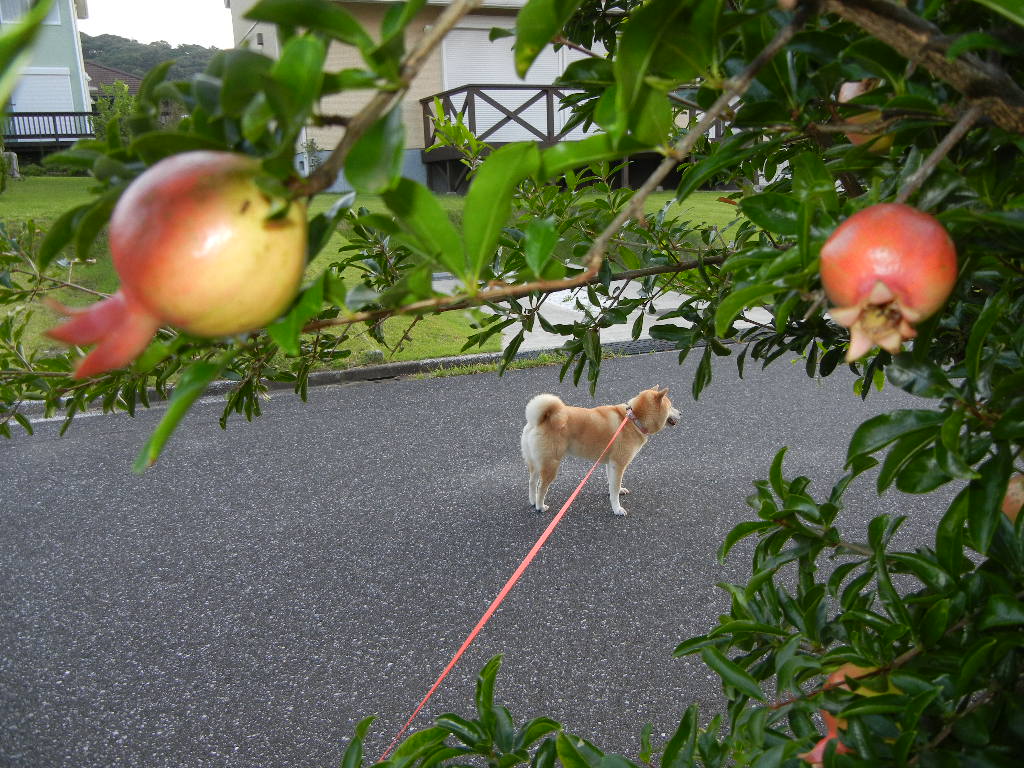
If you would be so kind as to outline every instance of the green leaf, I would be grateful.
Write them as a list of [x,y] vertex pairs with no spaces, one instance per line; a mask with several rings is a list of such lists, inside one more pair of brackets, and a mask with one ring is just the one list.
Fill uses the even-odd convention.
[[527,748],[541,739],[550,734],[560,732],[562,725],[551,718],[542,716],[534,719],[525,724],[520,732],[519,740],[523,748]]
[[772,284],[762,283],[735,290],[723,299],[715,313],[715,332],[718,337],[724,337],[735,319],[744,309],[767,297],[786,289]]
[[984,32],[976,32],[959,35],[946,51],[946,59],[952,60],[970,51],[983,50],[990,50],[1012,55],[1015,51],[1012,45]]
[[822,160],[816,153],[804,152],[790,159],[793,175],[793,191],[797,198],[801,200],[819,202],[827,211],[834,212],[838,211],[839,205],[838,195],[835,188],[835,181]]
[[133,465],[133,472],[142,473],[156,462],[166,443],[193,404],[202,394],[210,383],[218,377],[230,360],[230,352],[218,362],[198,362],[185,369],[174,389],[163,416],[155,429],[142,448]]
[[630,137],[626,137],[616,144],[609,134],[600,134],[578,141],[568,141],[562,142],[542,151],[538,175],[541,180],[548,180],[560,176],[568,171],[596,163],[616,160],[632,153],[648,150],[652,147],[643,144]]
[[709,647],[701,651],[701,656],[706,665],[719,675],[725,684],[732,686],[744,694],[760,701],[764,701],[765,697],[760,687],[748,673],[736,664],[725,657],[717,648]]
[[555,220],[551,217],[531,219],[525,230],[524,254],[527,265],[535,277],[542,278],[547,264],[550,260],[555,247],[558,241],[558,232],[555,226]]
[[691,704],[685,711],[676,730],[666,745],[660,763],[660,768],[683,768],[692,764],[699,726],[698,719],[698,709],[696,704]]
[[351,207],[355,200],[355,192],[341,194],[328,211],[317,215],[308,222],[308,233],[307,260],[311,260],[325,247],[336,230],[340,221]]
[[972,0],[975,2],[1001,14],[1018,25],[1024,27],[1024,4],[1019,0]]
[[351,14],[345,10],[337,3],[326,0],[262,0],[244,14],[246,18],[255,21],[263,21],[287,27],[300,27],[324,34],[338,41],[352,45],[364,52],[370,52],[375,46],[373,40]]
[[171,132],[152,132],[143,135],[133,141],[130,146],[130,151],[140,156],[148,165],[152,165],[164,158],[184,152],[200,150],[225,150],[230,149],[223,143],[200,135]]
[[801,205],[794,197],[773,192],[764,192],[760,194],[745,197],[740,200],[739,206],[744,215],[760,228],[770,232],[786,236],[797,236],[799,228],[799,217]]
[[341,766],[341,768],[361,768],[363,747],[363,742],[371,724],[375,721],[375,716],[369,716],[360,721],[357,725],[351,742],[346,749]]
[[1024,437],[1024,400],[1004,411],[992,431],[993,438],[1000,441],[1019,440]]
[[79,224],[84,216],[92,209],[94,203],[90,202],[72,209],[65,212],[51,225],[41,243],[37,256],[37,263],[40,270],[44,269],[61,251],[65,246],[73,240]]
[[991,541],[1002,515],[1001,504],[1006,492],[1008,480],[1013,464],[1012,452],[1001,444],[995,455],[979,468],[979,477],[971,481],[968,487],[969,498],[968,527],[974,547],[983,554],[987,553]]
[[[682,174],[680,183],[676,191],[676,199],[682,201],[692,192],[726,168],[734,167],[755,153],[765,151],[765,144],[760,144],[755,147],[748,147],[753,135],[749,133],[740,133],[712,145],[713,151],[705,157],[686,166]],[[772,143],[780,143],[779,139]]]
[[238,49],[226,52],[224,65],[223,86],[220,92],[220,101],[222,110],[225,115],[237,117],[242,115],[254,97],[260,93],[262,79],[273,68],[273,59],[246,49]]
[[926,612],[922,621],[920,631],[922,642],[925,647],[931,647],[938,643],[945,633],[949,625],[949,615],[951,602],[947,597],[936,601]]
[[770,469],[769,477],[772,488],[778,497],[783,498],[786,493],[786,488],[784,478],[782,472],[782,466],[785,454],[789,446],[785,446],[778,451],[773,460]]
[[296,134],[303,127],[319,96],[322,86],[323,72],[327,50],[325,43],[318,38],[306,35],[291,38],[285,45],[271,72],[271,78],[285,90],[277,90],[280,95],[287,93],[287,113],[278,115],[291,134]]
[[964,525],[968,515],[969,497],[969,489],[965,487],[954,499],[940,521],[936,531],[936,556],[939,563],[948,573],[959,573],[964,560],[963,551]]
[[989,298],[986,302],[973,327],[969,338],[965,355],[965,361],[968,375],[972,380],[978,377],[981,366],[981,356],[986,347],[985,343],[992,328],[999,319],[1009,308],[1009,301],[1004,293],[999,293]]
[[462,242],[447,213],[435,197],[426,187],[408,179],[401,179],[394,187],[383,194],[384,202],[395,215],[400,223],[415,239],[419,251],[443,265],[455,275],[464,275],[466,271]]
[[907,706],[907,697],[900,694],[883,694],[878,696],[866,697],[859,697],[839,713],[841,718],[900,712]]
[[405,131],[401,106],[397,106],[385,116],[373,124],[365,134],[357,140],[347,158],[344,169],[345,177],[357,191],[370,194],[380,194],[396,185],[401,176],[405,141]]
[[942,468],[937,459],[937,455],[941,448],[940,444],[936,444],[935,450],[919,452],[911,458],[897,475],[896,488],[905,493],[920,494],[929,493],[952,479],[951,475]]
[[540,154],[535,142],[508,144],[493,152],[480,167],[471,185],[466,198],[463,216],[463,228],[465,239],[465,267],[462,275],[467,288],[479,278],[486,264],[494,258],[500,232],[506,225],[510,216],[513,196],[516,186],[527,178],[536,174],[540,164]]
[[928,361],[918,361],[914,359],[912,354],[904,352],[896,356],[891,364],[886,369],[887,379],[895,385],[911,394],[927,398],[938,398],[951,394],[954,390],[945,372],[936,364]]
[[580,737],[559,733],[556,743],[557,755],[562,768],[598,768],[602,755]]
[[920,409],[905,409],[879,415],[862,423],[857,429],[851,439],[848,449],[846,466],[850,466],[853,459],[857,456],[874,452],[905,435],[939,425],[945,420],[947,413]]
[[514,58],[517,76],[525,78],[528,70],[541,51],[559,34],[583,0],[530,0],[519,12],[516,18],[516,39],[514,49]]
[[990,597],[979,619],[979,629],[986,630],[998,627],[1005,627],[1016,626],[1024,624],[1024,602],[1011,595],[1003,594],[995,594]]
[[937,438],[940,428],[936,426],[925,430],[919,430],[904,436],[897,440],[888,453],[877,478],[877,491],[881,496],[895,480],[897,476],[917,454],[933,444]]
[[490,659],[478,675],[475,692],[475,702],[479,721],[487,731],[491,731],[495,725],[494,704],[494,695],[495,681],[502,662],[502,657],[499,653]]
[[108,191],[96,200],[91,205],[77,221],[77,231],[75,237],[75,255],[80,260],[85,260],[88,256],[92,247],[100,232],[106,225],[124,189],[124,184]]
[[616,108],[620,114],[632,119],[650,87],[648,77],[653,77],[668,81],[671,85],[693,81],[707,69],[713,48],[712,34],[719,9],[719,3],[696,0],[652,0],[632,12],[619,40],[614,66],[617,85]]
[[719,548],[717,556],[720,563],[724,563],[729,552],[735,544],[744,538],[752,534],[776,529],[777,525],[773,522],[769,521],[759,521],[749,521],[739,524],[732,529]]
[[454,714],[449,713],[436,717],[435,724],[451,733],[468,746],[475,748],[481,744],[485,744],[488,740],[485,730],[477,723]]

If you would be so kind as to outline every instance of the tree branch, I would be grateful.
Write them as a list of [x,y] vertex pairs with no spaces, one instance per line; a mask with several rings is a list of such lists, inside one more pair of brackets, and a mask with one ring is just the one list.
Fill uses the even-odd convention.
[[982,106],[975,102],[961,117],[953,127],[929,155],[924,162],[911,176],[900,189],[895,202],[904,203],[914,194],[937,167],[957,142],[961,140],[982,115]]
[[[596,274],[581,282],[578,277],[567,280],[542,281],[487,290],[472,297],[460,296],[444,296],[417,302],[400,307],[362,312],[342,317],[315,321],[306,325],[301,331],[306,333],[329,327],[364,322],[370,322],[395,315],[435,313],[465,309],[485,303],[491,303],[521,297],[535,292],[548,293],[582,287],[602,282]],[[700,265],[717,265],[722,263],[732,254],[722,254],[702,259],[650,267],[618,273],[611,278],[612,282],[627,281],[649,276],[678,273],[695,269]]]
[[1005,71],[968,52],[951,59],[946,55],[955,38],[943,34],[941,29],[890,0],[825,0],[825,9],[851,22],[891,47],[907,59],[927,69],[932,75],[954,87],[973,104],[977,104],[993,122],[1008,131],[1024,135],[1024,91]]

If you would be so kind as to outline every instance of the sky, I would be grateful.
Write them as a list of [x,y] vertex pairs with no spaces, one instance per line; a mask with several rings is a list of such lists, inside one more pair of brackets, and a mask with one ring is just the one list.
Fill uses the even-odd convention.
[[79,30],[88,35],[112,34],[146,43],[162,40],[174,46],[186,43],[225,49],[233,46],[230,10],[224,7],[224,0],[88,0],[89,19],[78,19]]

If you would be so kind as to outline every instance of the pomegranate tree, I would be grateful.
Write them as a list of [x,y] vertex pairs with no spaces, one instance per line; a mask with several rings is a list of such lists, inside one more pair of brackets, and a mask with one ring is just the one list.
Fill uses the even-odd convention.
[[284,216],[269,219],[272,203],[256,184],[259,162],[253,158],[228,152],[196,151],[167,158],[155,164],[130,185],[116,205],[108,227],[112,260],[122,284],[113,296],[84,309],[59,308],[72,318],[47,333],[54,339],[75,345],[97,345],[78,365],[74,375],[83,378],[127,365],[143,351],[159,327],[168,324],[201,337],[229,336],[265,326],[284,310],[296,294],[304,268],[306,247],[305,204],[293,202]]
[[898,353],[903,341],[916,337],[914,325],[934,314],[949,296],[957,277],[957,263],[955,247],[947,232],[935,218],[905,204],[884,203],[871,206],[852,215],[836,229],[821,250],[820,270],[823,287],[834,306],[830,314],[836,322],[850,329],[851,339],[846,358],[849,363],[859,358],[876,345],[892,353]]

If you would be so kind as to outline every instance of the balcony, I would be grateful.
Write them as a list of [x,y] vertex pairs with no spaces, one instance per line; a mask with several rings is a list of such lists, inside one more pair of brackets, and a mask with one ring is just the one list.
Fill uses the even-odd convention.
[[[567,129],[569,113],[561,108],[560,100],[573,90],[553,85],[490,84],[486,85],[465,85],[420,100],[423,123],[424,147],[422,160],[427,170],[428,185],[435,191],[464,193],[467,187],[467,168],[460,160],[461,154],[457,149],[445,147],[429,150],[436,140],[435,122],[436,116],[435,100],[439,101],[443,116],[452,121],[459,115],[475,137],[494,148],[514,141],[534,141],[544,148],[562,141],[577,141],[599,132],[595,126],[586,131],[579,127]],[[646,178],[662,159],[659,153],[647,152],[628,157],[617,175],[616,182],[624,187]],[[725,124],[718,120],[708,135],[713,141],[725,133]],[[665,187],[678,185],[679,173],[675,172],[665,179]]]
[[34,153],[43,154],[68,146],[78,139],[94,137],[93,122],[94,114],[90,112],[12,112],[0,115],[0,129],[2,129],[3,141],[9,151],[18,151],[27,150]]

